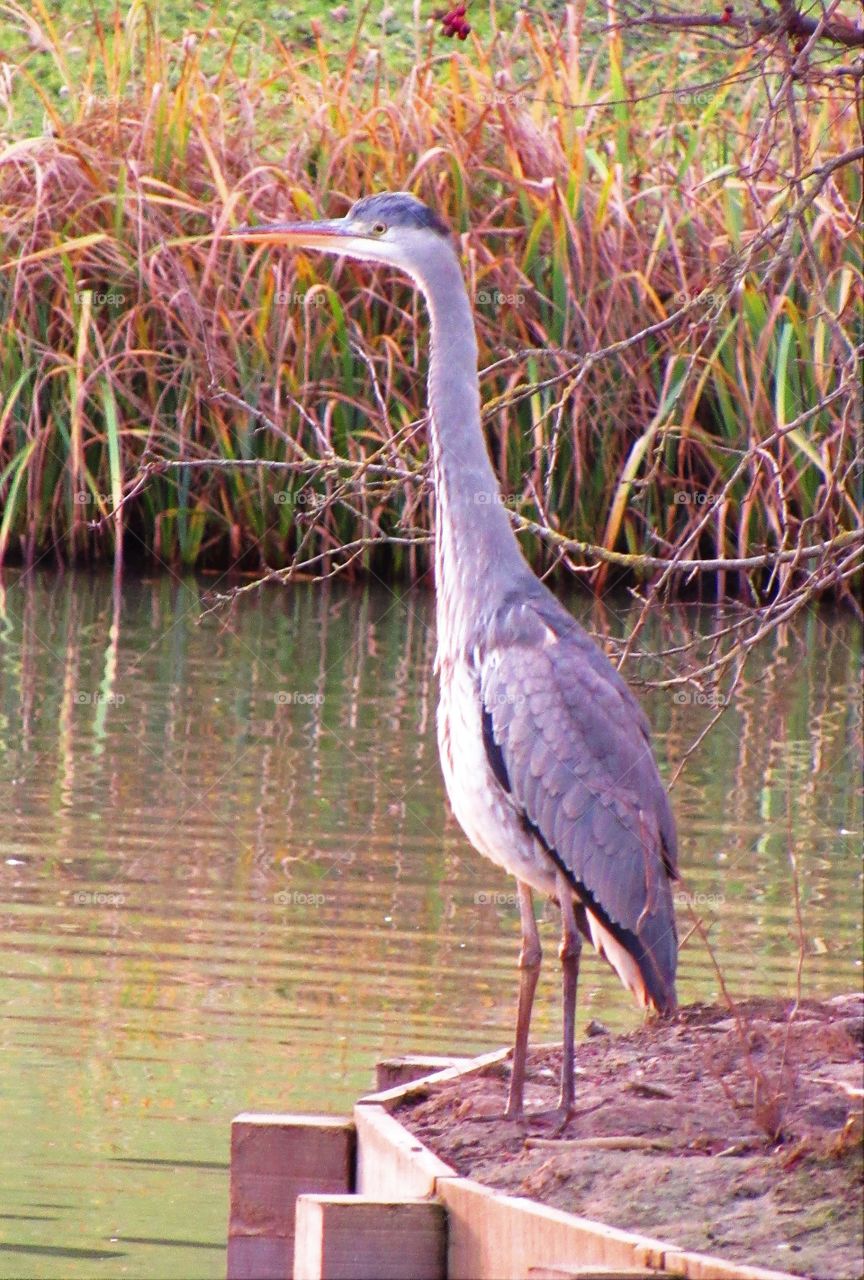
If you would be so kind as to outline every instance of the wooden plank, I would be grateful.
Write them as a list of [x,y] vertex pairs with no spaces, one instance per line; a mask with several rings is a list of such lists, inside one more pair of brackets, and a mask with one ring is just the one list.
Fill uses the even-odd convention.
[[297,1201],[294,1280],[446,1280],[446,1225],[444,1209],[440,1204],[424,1200],[390,1201],[373,1200],[362,1196],[326,1196],[303,1195]]
[[437,1073],[455,1068],[461,1071],[473,1064],[473,1060],[465,1057],[422,1055],[405,1055],[397,1057],[380,1060],[376,1063],[376,1092],[387,1091],[395,1087],[416,1081]]
[[370,1105],[364,1101],[354,1107],[354,1120],[356,1135],[356,1191],[362,1195],[392,1200],[434,1195],[438,1179],[455,1176],[455,1171],[427,1148],[381,1106]]
[[668,1245],[665,1254],[665,1265],[671,1270],[680,1269],[689,1280],[801,1280],[800,1276],[796,1277],[788,1273],[742,1263],[727,1262],[714,1256],[688,1251],[680,1250]]
[[469,1061],[467,1066],[456,1065],[433,1073],[407,1084],[398,1085],[366,1096],[358,1100],[358,1105],[379,1105],[389,1110],[404,1103],[409,1098],[425,1093],[428,1085],[468,1077],[506,1062],[512,1057],[512,1049],[506,1048],[491,1052]]
[[[623,1268],[662,1262],[663,1244],[638,1237],[521,1198],[506,1196],[469,1179],[441,1179],[437,1191],[448,1211],[448,1280],[510,1280],[517,1275],[527,1275],[532,1267],[559,1266],[564,1262],[577,1266],[596,1264]],[[644,1246],[648,1247],[652,1256],[645,1257]]]
[[666,1270],[660,1271],[653,1268],[637,1267],[613,1267],[597,1265],[580,1266],[564,1264],[529,1268],[526,1280],[687,1280],[681,1273],[671,1273]]
[[305,1192],[342,1193],[353,1191],[355,1138],[353,1124],[347,1118],[313,1115],[244,1113],[232,1121],[231,1142],[230,1203],[227,1280],[290,1280],[293,1269],[295,1206],[297,1196]]
[[742,1265],[677,1249],[668,1244],[550,1208],[522,1198],[507,1196],[464,1177],[439,1178],[435,1190],[448,1211],[448,1280],[512,1280],[513,1276],[543,1275],[543,1269],[570,1267],[577,1275],[589,1268],[606,1267],[608,1275],[627,1274],[627,1269],[640,1269],[660,1275],[679,1274],[690,1280],[796,1280],[790,1274]]

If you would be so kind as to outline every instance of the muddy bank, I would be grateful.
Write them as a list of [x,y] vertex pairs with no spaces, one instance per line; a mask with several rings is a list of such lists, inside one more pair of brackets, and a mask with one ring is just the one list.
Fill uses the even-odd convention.
[[724,1008],[695,1005],[683,1010],[677,1024],[650,1023],[632,1034],[612,1037],[596,1027],[577,1046],[577,1112],[560,1137],[553,1136],[553,1121],[531,1114],[555,1107],[560,1049],[546,1046],[532,1052],[526,1089],[527,1120],[519,1124],[502,1120],[510,1066],[502,1063],[480,1075],[423,1089],[396,1112],[398,1119],[461,1174],[548,1205],[673,1242],[682,1247],[826,1280],[856,1280],[864,1274],[862,1231],[862,1113],[864,1000],[853,995],[822,1002],[804,1001],[790,1022],[790,1002],[759,999],[741,1003],[736,1019]]

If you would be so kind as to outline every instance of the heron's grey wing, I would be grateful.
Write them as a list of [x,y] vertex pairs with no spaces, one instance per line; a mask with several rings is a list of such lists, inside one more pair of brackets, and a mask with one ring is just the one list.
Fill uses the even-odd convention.
[[522,819],[570,881],[581,901],[637,960],[655,1004],[665,1007],[664,988],[673,989],[677,951],[670,881],[676,875],[675,825],[650,745],[647,719],[627,686],[596,645],[553,598],[540,600],[515,599],[497,611],[477,652],[487,751],[492,767]]

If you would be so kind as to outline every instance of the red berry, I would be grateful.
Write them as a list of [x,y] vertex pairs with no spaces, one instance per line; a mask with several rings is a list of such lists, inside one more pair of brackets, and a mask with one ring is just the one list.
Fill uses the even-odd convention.
[[459,39],[462,41],[466,40],[471,30],[470,25],[466,23],[461,26],[457,33]]
[[460,4],[452,11],[453,15],[457,17],[464,17],[466,13],[466,4]]

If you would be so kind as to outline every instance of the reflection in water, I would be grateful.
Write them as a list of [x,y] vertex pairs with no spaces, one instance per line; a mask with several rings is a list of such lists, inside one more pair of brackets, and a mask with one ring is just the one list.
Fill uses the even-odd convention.
[[[1,1161],[0,1276],[222,1276],[229,1121],[239,1110],[343,1110],[370,1082],[376,1057],[400,1052],[478,1052],[510,1041],[519,922],[512,883],[472,851],[446,813],[435,745],[431,598],[421,590],[295,589],[265,592],[200,621],[202,586],[168,577],[129,583],[113,598],[109,577],[28,575],[8,580],[0,617],[0,861],[3,875],[2,1014],[5,1114]],[[674,791],[688,893],[706,925],[733,994],[794,993],[798,953],[793,864],[802,900],[805,990],[831,993],[860,984],[858,629],[845,617],[811,614],[755,657],[733,706],[689,760]],[[644,695],[667,778],[714,712],[678,689]],[[579,1015],[622,1027],[639,1021],[615,977],[585,951]],[[548,956],[535,1013],[535,1037],[557,1036],[556,922],[550,909],[542,926]],[[704,945],[692,937],[682,951],[681,999],[715,997],[718,982]],[[694,626],[713,627],[717,618],[677,608],[639,637],[645,648],[673,647]],[[588,625],[621,635],[627,621],[593,608]],[[690,926],[682,890],[682,934]]]

